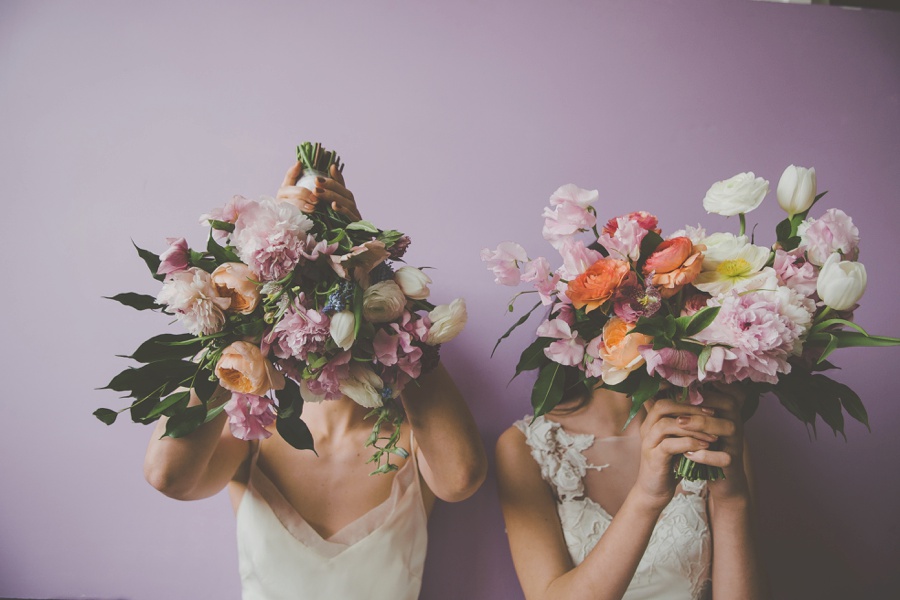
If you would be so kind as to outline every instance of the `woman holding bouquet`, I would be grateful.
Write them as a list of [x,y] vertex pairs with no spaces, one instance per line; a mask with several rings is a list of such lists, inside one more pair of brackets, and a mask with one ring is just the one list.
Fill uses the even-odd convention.
[[[388,457],[398,468],[372,477],[365,444],[372,433],[372,420],[364,420],[370,410],[345,395],[335,400],[304,403],[302,416],[315,442],[315,453],[296,449],[278,434],[270,418],[264,432],[235,437],[235,427],[259,427],[259,421],[231,417],[231,431],[224,412],[183,438],[164,437],[167,419],[161,419],[151,440],[143,469],[150,484],[167,495],[184,501],[210,497],[227,486],[236,512],[240,568],[244,599],[365,598],[399,600],[418,598],[427,542],[426,520],[436,498],[451,502],[465,500],[478,489],[486,473],[485,453],[471,414],[447,371],[440,364],[405,388],[400,398],[409,427],[404,426],[395,451]],[[360,217],[352,194],[346,189],[341,172],[332,165],[329,177],[318,178],[312,191],[297,185],[304,166],[298,162],[287,174],[276,198],[311,213],[324,205],[357,221]],[[267,367],[258,368],[264,389],[276,389],[284,383],[282,374]],[[208,405],[212,408],[229,400],[232,395],[220,387]],[[395,425],[385,421],[380,434],[390,436]],[[253,373],[253,365],[236,368]],[[227,374],[217,372],[224,384]],[[192,404],[200,403],[192,391]]]
[[[735,599],[758,599],[764,596],[751,521],[751,495],[740,415],[741,396],[733,387],[706,387],[701,406],[661,399],[651,403],[623,431],[632,403],[622,394],[597,388],[591,397],[570,399],[543,417],[522,419],[502,435],[497,443],[497,465],[501,502],[516,570],[527,599],[693,599],[709,597]],[[707,482],[678,481],[673,475],[673,461],[684,452],[696,463],[724,468],[726,479]]]

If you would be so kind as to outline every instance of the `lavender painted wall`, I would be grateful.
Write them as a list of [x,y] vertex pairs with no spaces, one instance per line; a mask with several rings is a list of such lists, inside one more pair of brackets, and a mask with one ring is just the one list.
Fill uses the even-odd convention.
[[[152,490],[142,479],[141,462],[149,430],[122,423],[106,429],[89,414],[99,405],[116,405],[114,394],[92,391],[125,364],[117,358],[163,326],[160,316],[139,314],[99,298],[122,291],[156,292],[130,247],[129,239],[160,250],[165,236],[187,234],[195,244],[203,238],[196,216],[235,194],[273,194],[299,140],[316,139],[340,150],[347,163],[347,178],[368,218],[413,235],[412,261],[437,267],[435,297],[467,296],[471,326],[444,354],[469,399],[487,445],[527,410],[528,380],[504,386],[531,331],[520,331],[489,362],[490,347],[512,320],[503,310],[511,291],[495,286],[478,260],[479,248],[512,238],[543,254],[539,214],[550,192],[566,181],[600,189],[604,217],[640,208],[657,213],[667,231],[699,221],[716,230],[737,225],[704,214],[699,200],[711,182],[750,169],[774,182],[788,163],[816,166],[826,206],[841,206],[855,218],[871,283],[857,320],[883,334],[900,335],[894,293],[900,270],[894,238],[900,214],[896,188],[900,133],[900,14],[730,0],[641,0],[427,4],[415,2],[240,3],[0,2],[0,186],[3,196],[3,381],[0,451],[0,596],[157,599],[239,598],[233,518],[225,495],[197,503],[175,503]],[[851,422],[847,442],[822,432],[816,442],[774,401],[765,401],[749,427],[756,458],[763,549],[779,598],[873,598],[898,583],[900,411],[891,377],[900,353],[889,349],[838,353],[840,379],[858,390],[870,410],[873,433]],[[519,599],[492,478],[473,499],[439,507],[434,514],[423,599]],[[753,217],[766,241],[780,214],[772,197]]]

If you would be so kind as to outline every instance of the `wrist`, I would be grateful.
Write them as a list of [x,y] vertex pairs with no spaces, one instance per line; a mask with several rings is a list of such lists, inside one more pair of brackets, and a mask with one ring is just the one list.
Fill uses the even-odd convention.
[[660,495],[642,489],[640,485],[636,485],[629,494],[626,501],[633,505],[640,512],[658,517],[671,500],[674,494]]

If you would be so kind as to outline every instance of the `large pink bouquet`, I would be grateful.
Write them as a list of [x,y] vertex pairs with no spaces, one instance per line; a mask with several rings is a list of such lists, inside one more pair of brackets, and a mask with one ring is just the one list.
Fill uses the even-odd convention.
[[[817,218],[808,217],[810,209],[824,194],[816,195],[815,170],[792,166],[786,168],[777,188],[778,200],[789,216],[777,225],[774,245],[761,247],[745,235],[745,214],[758,207],[768,192],[770,182],[746,172],[712,186],[703,201],[707,212],[740,217],[739,235],[688,227],[663,238],[656,217],[645,212],[635,212],[608,220],[599,230],[594,206],[599,194],[567,184],[556,191],[544,211],[543,237],[558,251],[562,264],[553,269],[547,257],[529,258],[524,248],[513,242],[502,242],[495,250],[483,249],[482,258],[495,274],[497,283],[513,286],[529,282],[541,300],[498,340],[498,344],[542,305],[550,310],[537,329],[537,339],[522,354],[515,373],[539,370],[531,397],[535,416],[547,413],[565,398],[590,393],[597,386],[625,393],[632,398],[631,420],[646,400],[662,392],[696,404],[702,401],[703,385],[712,381],[740,385],[746,390],[745,417],[752,415],[762,393],[773,392],[791,413],[814,428],[817,414],[832,429],[843,434],[844,412],[868,426],[867,414],[858,396],[848,387],[821,373],[835,367],[825,359],[838,347],[898,345],[899,339],[869,335],[851,319],[866,286],[866,270],[858,260],[859,234],[849,215],[833,207]],[[687,480],[721,478],[721,470],[698,465],[683,456],[675,471]]]
[[[162,287],[156,297],[126,292],[111,298],[139,310],[158,310],[177,319],[187,334],[161,334],[146,341],[130,357],[144,366],[125,369],[106,386],[135,400],[120,412],[102,408],[93,413],[106,424],[114,423],[118,413],[129,409],[133,421],[147,424],[168,415],[166,435],[180,438],[225,410],[233,435],[246,440],[268,438],[273,421],[281,437],[297,448],[313,448],[313,438],[301,417],[303,402],[349,398],[372,411],[376,418],[368,445],[376,447],[372,460],[380,463],[376,472],[392,471],[391,454],[406,455],[397,444],[404,415],[398,397],[407,384],[437,365],[440,345],[456,336],[467,321],[463,299],[439,307],[428,302],[430,278],[417,268],[406,266],[395,269],[391,261],[401,261],[411,240],[399,231],[379,229],[368,221],[355,221],[324,206],[307,215],[290,202],[266,198],[253,200],[235,196],[226,206],[200,218],[211,227],[205,249],[193,251],[184,238],[169,240],[169,247],[159,256],[138,247],[138,252]],[[338,156],[315,143],[298,146],[298,157],[305,165],[300,185],[340,163]],[[211,409],[208,405],[218,385],[231,394],[228,402]],[[392,436],[380,438],[380,428],[386,420],[395,424]],[[194,389],[202,404],[190,407],[188,387]]]

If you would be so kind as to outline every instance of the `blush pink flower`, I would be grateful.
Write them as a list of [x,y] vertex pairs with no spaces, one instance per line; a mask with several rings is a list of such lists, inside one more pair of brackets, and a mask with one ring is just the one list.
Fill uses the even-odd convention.
[[626,217],[616,218],[617,225],[614,229],[612,234],[608,234],[605,229],[597,241],[615,258],[637,262],[640,257],[640,251],[641,243],[648,231],[646,228],[642,227],[638,221]]
[[340,399],[343,395],[340,388],[341,382],[349,377],[350,373],[349,363],[351,359],[351,354],[348,350],[338,354],[334,357],[317,373],[315,378],[304,381],[301,387],[301,392],[308,392],[303,396],[305,400],[315,401]]
[[189,251],[188,244],[185,238],[167,238],[167,242],[170,246],[160,256],[160,264],[157,270],[157,274],[167,275],[188,269],[189,263]]
[[640,353],[646,361],[647,370],[650,375],[656,374],[676,386],[687,387],[698,381],[699,376],[697,355],[687,350],[680,350],[672,348],[663,348],[657,351],[650,346],[643,346]]
[[193,335],[210,335],[221,330],[225,321],[224,311],[231,305],[231,299],[218,296],[209,274],[195,266],[185,270],[172,273],[164,284],[156,299],[156,303],[167,307],[185,327]]
[[657,217],[644,211],[636,211],[623,216],[610,219],[603,228],[602,233],[611,236],[615,234],[621,223],[622,218],[636,223],[639,226],[647,231],[653,231],[658,234],[662,231],[658,227],[658,221]]
[[[229,223],[235,223],[243,209],[254,202],[242,196],[236,195],[222,208],[217,208],[212,210],[208,213],[203,214],[200,218],[201,225],[208,225],[210,220],[216,220]],[[230,234],[225,230],[214,229],[212,232],[213,237],[221,244],[227,240]]]
[[248,394],[233,393],[231,398],[225,406],[224,410],[228,416],[228,420],[231,432],[237,438],[243,440],[262,440],[271,436],[272,432],[266,428],[274,422],[276,417],[272,400],[267,397]]
[[369,286],[369,273],[377,266],[386,260],[390,255],[383,242],[376,240],[371,240],[352,248],[350,252],[342,255],[331,255],[331,268],[342,278],[359,282],[364,288]]
[[244,206],[237,218],[231,238],[241,260],[264,281],[272,281],[280,279],[295,268],[303,257],[307,235],[314,223],[292,204],[285,202],[277,202],[270,198],[265,198],[260,201]]
[[328,316],[315,310],[306,308],[302,303],[302,295],[285,313],[283,317],[275,326],[265,340],[266,347],[271,347],[272,352],[279,358],[297,358],[305,361],[309,353],[322,353],[325,349],[325,345],[330,337],[330,320]]
[[859,232],[849,216],[839,209],[832,208],[827,210],[821,218],[804,220],[798,227],[798,234],[801,238],[799,249],[805,251],[810,262],[817,266],[821,267],[832,253],[839,252],[845,260],[856,260],[858,256]]
[[521,276],[521,280],[527,282],[531,282],[539,294],[542,304],[546,306],[553,302],[553,296],[561,277],[559,273],[553,273],[550,269],[549,261],[542,256],[528,262],[523,270]]
[[557,189],[551,197],[550,203],[553,208],[545,208],[543,214],[545,220],[542,235],[555,248],[559,249],[563,242],[578,232],[590,230],[596,223],[596,216],[586,208],[597,200],[598,194],[597,190],[588,191],[571,184],[567,184]]
[[556,338],[557,340],[544,349],[544,353],[550,360],[566,366],[577,366],[583,361],[585,345],[577,333],[572,331],[568,323],[560,319],[552,319],[542,323],[537,330],[538,337]]
[[484,247],[481,252],[481,259],[494,274],[496,283],[509,286],[519,285],[521,279],[520,266],[528,261],[527,253],[522,246],[514,242],[501,242],[494,251]]
[[812,296],[816,291],[818,273],[816,267],[805,259],[802,250],[798,248],[789,252],[780,249],[776,249],[773,267],[780,283],[807,297]]
[[563,260],[563,265],[558,271],[562,279],[571,280],[577,277],[583,273],[589,268],[603,258],[600,252],[587,248],[583,241],[570,239],[561,245],[558,249]]

